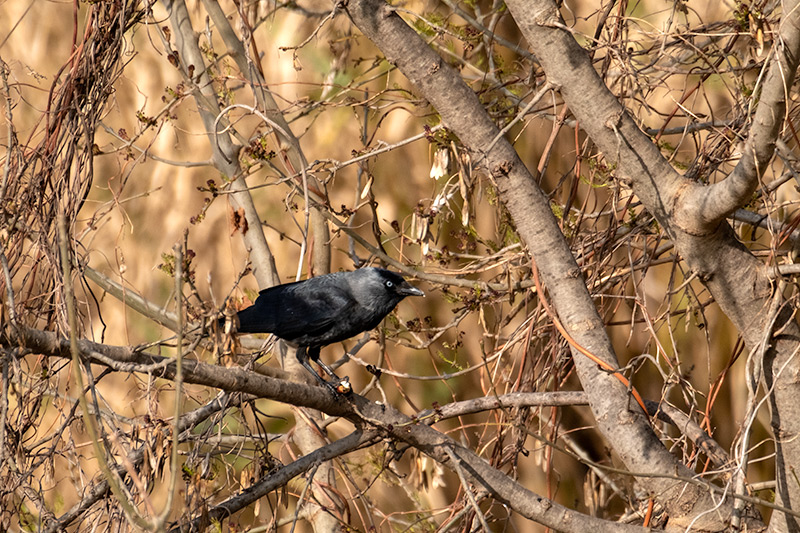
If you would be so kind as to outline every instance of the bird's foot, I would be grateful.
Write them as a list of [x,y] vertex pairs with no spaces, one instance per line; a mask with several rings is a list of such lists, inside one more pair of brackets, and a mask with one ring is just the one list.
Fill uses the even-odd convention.
[[344,378],[338,378],[338,381],[324,381],[325,385],[332,394],[337,398],[345,397],[352,394],[352,386],[349,381],[349,377],[345,376]]

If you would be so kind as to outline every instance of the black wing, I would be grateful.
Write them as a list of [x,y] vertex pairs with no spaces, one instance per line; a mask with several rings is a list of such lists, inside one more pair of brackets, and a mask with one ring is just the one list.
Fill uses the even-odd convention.
[[327,279],[313,278],[307,281],[287,284],[266,289],[261,292],[254,305],[239,313],[239,331],[247,333],[272,333],[283,339],[303,345],[323,345],[347,338],[351,336],[346,325],[347,318],[358,305],[350,293]]

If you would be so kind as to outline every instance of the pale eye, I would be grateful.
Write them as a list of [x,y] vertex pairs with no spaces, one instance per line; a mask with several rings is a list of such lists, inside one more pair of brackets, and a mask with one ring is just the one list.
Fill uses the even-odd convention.
[[393,288],[394,284],[391,280],[387,280],[385,283],[385,286],[390,289]]

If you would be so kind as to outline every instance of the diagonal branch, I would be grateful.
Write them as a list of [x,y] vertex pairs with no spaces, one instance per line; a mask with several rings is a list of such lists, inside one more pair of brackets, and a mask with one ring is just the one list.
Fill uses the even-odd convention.
[[125,287],[108,277],[90,267],[86,266],[82,270],[83,275],[94,282],[106,292],[110,294],[132,309],[149,318],[161,325],[173,331],[178,331],[177,315],[149,301],[133,290]]
[[[582,533],[586,531],[601,533],[645,533],[646,529],[638,526],[616,523],[592,517],[567,508],[526,488],[467,448],[458,444],[449,437],[414,418],[404,415],[389,405],[374,402],[355,394],[346,401],[334,399],[324,388],[303,385],[259,375],[237,367],[226,368],[187,359],[183,364],[184,382],[221,388],[227,392],[241,392],[262,398],[273,399],[296,406],[321,410],[331,416],[340,416],[349,420],[358,427],[371,426],[382,434],[415,447],[449,468],[455,469],[449,454],[455,454],[467,478],[474,484],[484,488],[497,500],[528,519],[568,533]],[[88,362],[107,366],[115,362],[123,364],[148,364],[158,378],[174,379],[176,371],[175,362],[167,358],[137,351],[129,347],[104,345],[81,339],[76,345],[82,357]],[[25,328],[20,332],[20,339],[24,346],[33,352],[66,359],[71,357],[69,341],[51,332]],[[16,344],[7,338],[0,338],[0,344],[11,347]]]
[[[312,250],[313,268],[316,275],[324,274],[330,272],[330,252],[328,227],[319,211],[325,207],[312,207],[308,201],[309,187],[319,191],[324,189],[314,175],[305,173],[308,163],[298,139],[293,133],[280,108],[268,88],[259,64],[260,58],[253,58],[236,34],[218,2],[209,0],[203,0],[204,5],[244,78],[248,80],[259,107],[268,116],[268,122],[276,135],[281,152],[285,154],[285,162],[290,174],[300,172],[303,178],[302,185],[306,207],[306,226],[304,233],[305,237],[298,267],[298,273],[302,268],[303,256],[307,243],[309,228],[315,242]],[[252,32],[246,17],[240,13],[245,34]]]
[[347,454],[360,448],[374,444],[380,441],[380,434],[374,430],[363,431],[357,430],[350,434],[300,457],[291,463],[271,471],[263,478],[252,485],[209,509],[206,513],[187,524],[182,524],[171,529],[170,533],[176,533],[180,531],[195,531],[204,530],[211,523],[215,521],[219,522],[259,500],[271,492],[287,484],[296,477],[323,463]]
[[705,224],[712,227],[735,210],[749,202],[774,154],[775,148],[786,121],[786,101],[795,78],[800,58],[800,3],[796,0],[782,2],[784,11],[779,30],[772,49],[772,58],[760,92],[752,97],[758,101],[749,134],[742,149],[742,156],[735,168],[725,180],[702,189],[686,201],[684,208],[698,213],[705,218]]
[[[703,195],[706,188],[680,177],[646,135],[640,131],[630,116],[596,73],[586,53],[565,26],[555,2],[548,0],[529,2],[509,0],[507,4],[516,22],[551,81],[560,86],[564,100],[587,133],[609,160],[618,162],[622,179],[629,180],[634,192],[674,242],[677,251],[695,275],[705,284],[722,310],[734,324],[750,348],[755,349],[763,340],[769,304],[773,290],[770,275],[765,267],[737,238],[730,226],[725,221],[711,220],[695,204],[695,211],[684,207]],[[800,442],[794,436],[800,433],[800,407],[796,402],[800,389],[795,377],[800,371],[800,361],[795,357],[800,330],[792,319],[790,310],[786,309],[778,320],[780,335],[770,340],[771,345],[764,355],[764,372],[771,390],[772,420],[776,435],[789,435],[793,437],[777,439],[778,494],[783,507],[792,508],[800,498],[800,486],[790,481],[789,466],[800,460]],[[779,530],[790,530],[783,520],[796,520],[776,512],[771,522]],[[796,20],[796,1],[785,14]],[[725,215],[726,207],[714,215],[718,218]],[[737,186],[733,180],[728,187],[735,193]],[[683,518],[691,519],[692,513],[682,513]],[[758,143],[769,143],[765,136]],[[772,112],[765,106],[762,114]],[[800,523],[795,523],[796,530],[800,532]]]
[[164,0],[174,31],[177,49],[180,60],[179,68],[194,88],[196,103],[212,148],[214,165],[225,177],[231,180],[231,200],[235,208],[243,208],[248,229],[243,232],[244,243],[249,253],[254,275],[262,288],[278,284],[278,278],[273,257],[263,232],[258,214],[239,165],[238,155],[240,147],[235,144],[227,132],[216,132],[215,123],[220,113],[213,84],[208,74],[202,53],[199,48],[196,35],[184,0]]
[[[519,233],[533,256],[552,297],[553,303],[562,322],[579,344],[596,355],[613,369],[619,367],[614,351],[576,262],[542,191],[509,142],[502,137],[492,146],[499,132],[475,94],[454,70],[423,41],[397,14],[392,8],[380,0],[357,0],[348,2],[346,9],[354,23],[417,88],[439,113],[445,125],[454,131],[462,142],[481,156],[476,158],[488,168],[502,200],[513,218]],[[674,516],[695,515],[711,510],[697,525],[724,523],[730,504],[718,509],[706,490],[661,478],[657,474],[690,477],[693,473],[666,450],[650,427],[647,417],[630,399],[627,389],[609,374],[602,371],[575,349],[573,355],[578,375],[587,394],[599,429],[630,470],[657,472],[655,477],[641,479],[642,484],[664,504]],[[606,105],[604,112],[613,118],[612,127],[626,136],[606,138],[606,147],[629,141],[639,150],[659,157],[658,151],[625,114],[614,97],[591,105]],[[662,158],[656,169],[645,168],[638,154],[634,150],[621,149],[617,152],[630,165],[640,165],[650,178],[677,183],[681,179]],[[576,50],[574,59],[592,67],[583,51],[568,34]],[[592,91],[587,83],[575,83],[574,91]],[[566,68],[570,67],[569,61],[559,58]]]

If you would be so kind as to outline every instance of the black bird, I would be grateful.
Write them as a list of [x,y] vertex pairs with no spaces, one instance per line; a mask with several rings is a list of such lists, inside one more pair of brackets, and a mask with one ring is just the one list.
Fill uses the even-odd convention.
[[[297,282],[280,285],[262,290],[254,304],[238,313],[238,333],[271,333],[297,347],[296,355],[298,360],[317,380],[335,393],[337,389],[343,382],[330,367],[320,360],[320,347],[344,340],[374,328],[407,296],[424,296],[424,292],[409,284],[400,274],[379,268],[364,268],[349,272],[336,272]],[[336,383],[325,380],[308,362],[309,358],[317,362]],[[344,387],[345,392],[349,392],[349,382]]]

